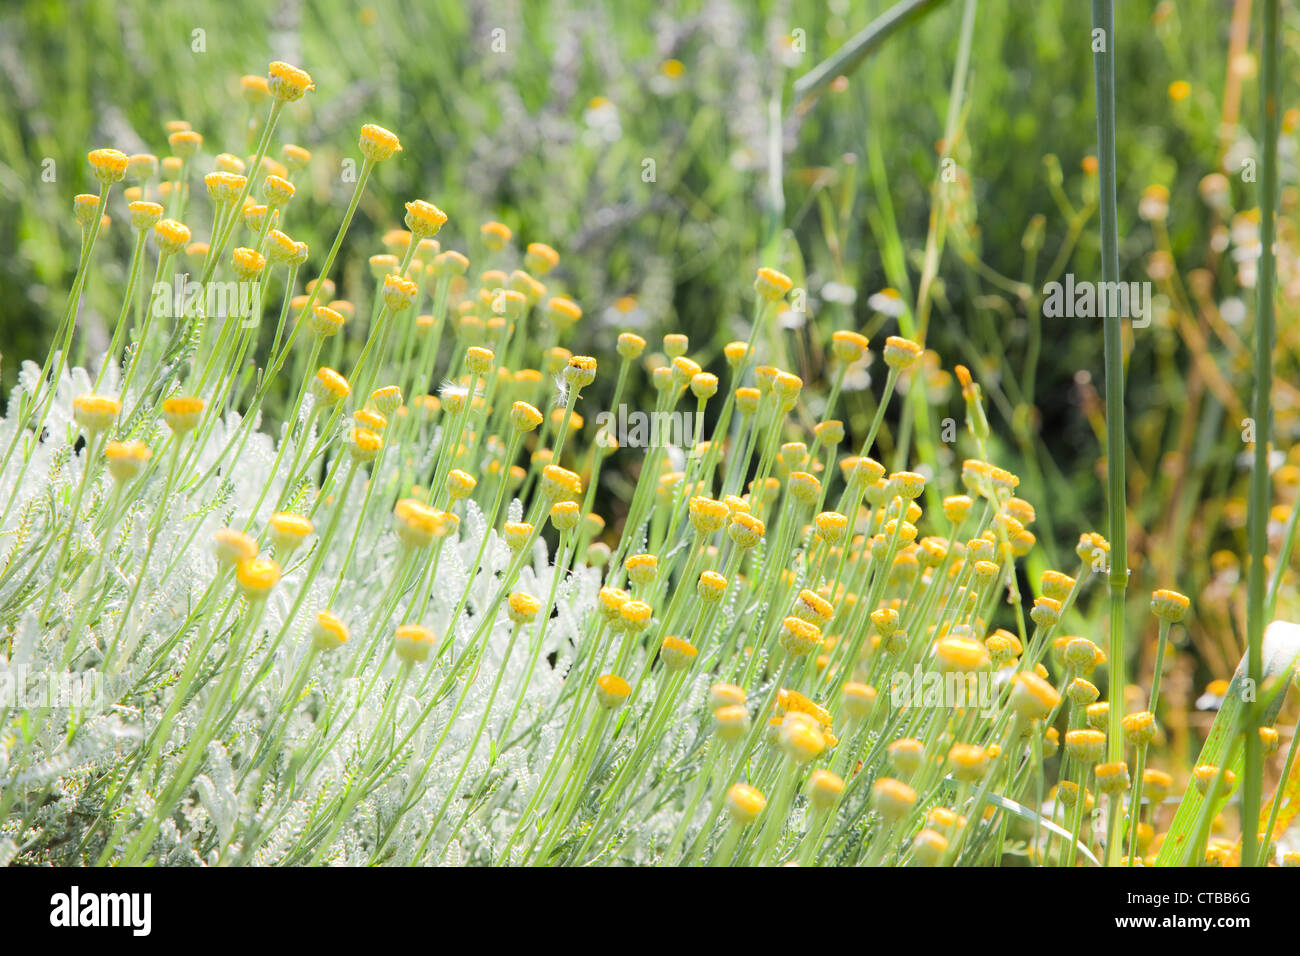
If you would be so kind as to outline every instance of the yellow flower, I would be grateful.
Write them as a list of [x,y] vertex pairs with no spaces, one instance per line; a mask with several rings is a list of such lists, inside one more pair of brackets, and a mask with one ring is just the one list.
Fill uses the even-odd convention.
[[312,630],[312,646],[319,651],[327,651],[339,648],[349,640],[350,634],[346,625],[339,617],[329,610],[322,610],[316,615]]
[[696,648],[688,642],[676,636],[666,636],[661,643],[659,656],[668,670],[673,671],[685,670],[696,659],[698,652]]
[[574,500],[582,493],[582,486],[581,479],[576,473],[552,464],[544,467],[542,474],[541,487],[544,497],[551,501]]
[[125,177],[130,159],[126,154],[118,150],[110,148],[102,148],[93,150],[88,154],[87,158],[94,176],[101,184],[106,185],[122,181]]
[[268,521],[270,541],[277,555],[284,557],[292,553],[315,529],[310,519],[304,516],[287,512],[278,512],[271,515]]
[[1179,592],[1167,589],[1159,589],[1153,592],[1151,600],[1151,610],[1155,616],[1170,623],[1178,623],[1183,620],[1190,605],[1189,598]]
[[906,370],[918,362],[922,353],[922,347],[917,343],[908,339],[897,336],[889,336],[883,351],[883,356],[887,366],[896,370]]
[[906,816],[916,802],[917,794],[910,786],[896,779],[890,778],[883,778],[876,781],[872,789],[871,803],[873,808],[887,821],[895,822]]
[[832,333],[832,351],[836,358],[845,363],[852,363],[860,360],[865,356],[869,343],[867,337],[856,332],[845,330],[837,330]]
[[405,624],[396,628],[394,635],[394,649],[400,661],[411,666],[427,659],[436,641],[434,633],[428,628],[414,624]]
[[774,269],[764,267],[757,269],[754,287],[760,297],[769,302],[775,302],[784,297],[793,288],[793,282],[788,276]]
[[540,601],[532,595],[524,592],[512,592],[508,599],[508,615],[513,623],[519,624],[531,622],[540,610]]
[[359,140],[359,147],[364,157],[373,162],[381,162],[391,157],[394,153],[402,151],[402,147],[398,138],[394,133],[382,127],[372,124],[365,124],[361,130]]
[[111,441],[104,447],[108,470],[114,479],[120,482],[126,482],[137,476],[151,456],[152,452],[143,442],[136,440]]
[[204,399],[192,396],[175,396],[165,400],[162,404],[164,421],[174,433],[181,435],[193,429],[197,425],[205,406]]
[[557,266],[560,258],[558,252],[548,245],[537,242],[529,244],[526,248],[524,260],[525,268],[530,272],[538,276],[544,276]]
[[121,410],[121,401],[111,397],[92,393],[88,393],[75,397],[73,405],[73,416],[78,425],[90,433],[102,432],[112,426]]
[[763,811],[766,806],[766,798],[757,788],[743,783],[736,783],[728,790],[725,802],[726,810],[735,824],[741,826],[753,823]]
[[161,219],[153,228],[155,241],[160,251],[169,255],[177,254],[184,250],[191,238],[191,231],[184,224],[172,219]]
[[1022,719],[1035,720],[1044,718],[1060,705],[1061,696],[1054,687],[1036,674],[1028,672],[1020,672],[1012,678],[1010,705]]
[[383,440],[381,436],[372,430],[362,427],[354,427],[348,433],[346,441],[349,452],[355,461],[363,463],[374,461],[383,447]]
[[317,372],[312,381],[312,393],[315,400],[321,404],[336,404],[349,396],[350,392],[350,387],[345,377],[334,370],[327,367],[321,367]]
[[219,563],[233,566],[252,559],[258,552],[257,542],[252,536],[232,528],[222,528],[215,532],[213,538],[213,551]]
[[399,500],[394,508],[394,528],[399,538],[406,546],[418,548],[428,546],[438,534],[442,524],[442,516],[441,512],[414,498],[404,498]]
[[168,135],[168,141],[174,155],[183,158],[193,157],[201,147],[203,142],[202,135],[192,130],[179,130]]
[[268,67],[268,85],[271,95],[284,102],[292,102],[300,99],[309,91],[314,89],[310,74],[303,70],[281,61],[272,61]]
[[621,706],[625,703],[631,692],[631,688],[626,680],[616,674],[608,673],[599,676],[596,680],[596,686],[595,691],[598,703],[604,710],[614,710]]
[[259,600],[265,598],[279,581],[281,574],[280,565],[272,559],[254,557],[239,562],[236,567],[236,578],[240,589],[248,600]]
[[784,618],[780,634],[781,645],[792,656],[807,656],[823,644],[821,629],[815,625],[792,616]]
[[405,204],[406,211],[405,223],[412,236],[418,240],[424,239],[436,235],[447,220],[447,216],[439,207],[423,200],[414,200]]

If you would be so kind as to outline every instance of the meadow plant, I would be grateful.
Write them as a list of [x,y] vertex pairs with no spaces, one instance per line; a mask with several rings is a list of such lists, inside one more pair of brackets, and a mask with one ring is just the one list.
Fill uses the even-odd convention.
[[[263,110],[251,157],[205,156],[198,133],[174,122],[166,160],[96,148],[88,158],[101,190],[73,201],[83,237],[75,280],[44,365],[24,364],[0,428],[3,553],[0,583],[0,860],[73,864],[993,865],[1012,855],[1037,865],[1225,861],[1240,852],[1212,824],[1241,776],[1239,735],[1226,730],[1196,768],[1159,768],[1161,671],[1191,602],[1173,589],[1151,596],[1159,636],[1153,682],[1136,708],[1107,681],[1108,649],[1061,624],[1110,573],[1110,543],[1093,531],[1080,538],[1073,566],[1028,574],[1036,506],[1018,496],[1019,477],[994,462],[984,393],[974,374],[957,364],[970,455],[950,474],[887,468],[872,456],[890,403],[925,401],[940,357],[907,335],[888,335],[877,348],[855,329],[836,330],[826,350],[830,397],[810,404],[799,375],[765,363],[761,348],[795,284],[774,262],[753,270],[750,324],[712,371],[691,357],[689,337],[671,333],[653,348],[637,331],[622,331],[611,354],[589,355],[581,306],[564,292],[563,252],[493,221],[463,231],[429,200],[415,198],[373,259],[368,303],[337,299],[332,271],[354,216],[403,149],[395,132],[363,125],[354,191],[324,257],[293,238],[293,195],[311,154],[275,137],[285,108],[316,91],[307,71],[279,62],[241,86]],[[107,216],[124,216],[136,235],[112,342],[89,368],[69,362],[80,299]],[[645,376],[659,416],[683,411],[708,424],[682,443],[623,449],[598,414],[618,409]],[[1276,717],[1296,653],[1293,629],[1275,623],[1265,641],[1259,747],[1277,751]],[[883,377],[868,428],[856,435],[834,416],[847,373],[869,366]],[[632,478],[609,519],[595,512],[602,473],[613,457]],[[589,407],[597,379],[613,379],[609,409]],[[910,417],[902,416],[894,446],[908,448]],[[473,257],[449,247],[456,230]]]

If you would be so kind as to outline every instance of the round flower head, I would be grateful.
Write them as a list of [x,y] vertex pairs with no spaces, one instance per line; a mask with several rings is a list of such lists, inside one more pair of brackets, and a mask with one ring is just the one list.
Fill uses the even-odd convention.
[[291,173],[300,171],[306,167],[310,161],[312,155],[310,151],[296,144],[287,143],[281,149],[286,167]]
[[394,633],[394,650],[399,660],[405,664],[412,665],[422,662],[427,659],[436,642],[435,634],[428,628],[413,624],[407,624],[397,627]]
[[1081,677],[1077,677],[1070,682],[1066,689],[1066,694],[1074,705],[1081,707],[1088,707],[1097,701],[1100,695],[1099,689],[1089,681]]
[[811,762],[825,750],[827,742],[815,720],[806,714],[795,711],[786,714],[782,720],[777,735],[777,742],[783,753],[795,763],[801,765]]
[[90,228],[97,220],[107,217],[102,217],[100,210],[101,205],[100,196],[96,194],[82,194],[74,197],[74,214],[79,224],[84,228]]
[[154,225],[153,230],[155,242],[162,253],[169,255],[174,255],[184,251],[191,238],[191,231],[183,224],[173,219],[163,219]]
[[541,607],[540,602],[535,596],[524,592],[512,592],[508,599],[508,616],[513,623],[520,624],[531,622],[535,618]]
[[287,558],[314,531],[313,521],[304,516],[288,512],[278,512],[271,515],[268,521],[268,531],[271,544],[278,556]]
[[425,547],[432,543],[437,535],[441,525],[441,512],[414,498],[404,498],[399,500],[394,508],[394,529],[402,543],[410,547]]
[[630,600],[630,595],[622,589],[607,586],[600,589],[598,593],[598,602],[597,609],[599,614],[608,622],[612,623],[619,620],[622,607]]
[[240,562],[236,566],[236,580],[240,590],[249,601],[264,599],[279,581],[281,574],[281,567],[274,559],[254,557]]
[[958,636],[947,636],[936,641],[934,652],[936,663],[940,671],[946,673],[972,672],[986,669],[991,663],[988,650],[984,643],[973,638]]
[[834,606],[827,600],[810,589],[804,588],[797,595],[794,606],[795,615],[808,622],[824,626],[830,623],[834,614]]
[[152,229],[161,219],[164,212],[164,207],[158,203],[143,201],[134,201],[129,204],[128,209],[132,228],[141,231]]
[[564,379],[572,386],[581,389],[593,383],[596,376],[597,362],[595,358],[588,356],[571,356],[564,372]]
[[700,598],[707,603],[715,603],[723,597],[728,586],[727,578],[715,570],[707,570],[702,572],[697,582],[697,593]]
[[890,778],[883,778],[876,781],[872,788],[871,805],[887,821],[896,822],[908,814],[916,802],[917,794],[910,786],[896,779]]
[[883,356],[887,366],[896,370],[905,370],[915,365],[920,359],[922,352],[922,347],[917,343],[908,339],[896,336],[889,336],[883,351]]
[[839,799],[843,792],[845,784],[843,779],[835,773],[820,768],[813,771],[808,780],[807,791],[810,801],[816,809],[827,810],[833,807]]
[[1038,597],[1034,602],[1030,615],[1032,620],[1041,627],[1051,627],[1056,625],[1059,621],[1062,607],[1061,602],[1045,597]]
[[129,157],[126,176],[138,182],[146,182],[152,179],[157,175],[159,167],[159,161],[156,155],[149,153],[133,154]]
[[718,376],[705,372],[701,372],[692,376],[690,386],[692,393],[697,399],[706,400],[714,396],[718,388]]
[[523,401],[517,401],[513,403],[510,415],[511,424],[520,434],[532,431],[542,423],[543,417],[541,413],[535,406]]
[[126,482],[136,477],[150,458],[152,453],[148,446],[136,439],[126,441],[109,441],[105,447],[105,455],[108,469],[113,478],[120,482]]
[[542,471],[541,489],[544,497],[551,502],[576,500],[582,491],[582,485],[580,477],[576,473],[555,465],[546,465]]
[[625,567],[629,580],[636,585],[646,585],[652,583],[656,580],[658,572],[658,559],[654,554],[646,553],[638,553],[626,558]]
[[234,270],[240,279],[246,281],[252,280],[261,274],[266,264],[266,258],[255,250],[242,247],[232,250],[231,259]]
[[290,102],[299,100],[309,91],[314,89],[310,74],[301,69],[281,61],[272,61],[268,67],[268,87],[272,96],[281,101]]
[[447,476],[445,484],[445,489],[454,500],[460,500],[472,493],[478,480],[468,473],[460,469],[452,469]]
[[744,706],[747,699],[744,689],[737,685],[723,682],[718,682],[710,686],[708,705],[710,709],[715,711],[719,708],[729,706]]
[[1142,796],[1152,804],[1159,804],[1167,797],[1173,785],[1172,776],[1167,772],[1154,768],[1148,768],[1143,772],[1142,789]]
[[371,429],[357,426],[349,430],[346,439],[346,444],[349,452],[355,461],[365,463],[373,461],[378,455],[383,446],[383,438]]
[[1170,623],[1178,623],[1183,620],[1190,605],[1188,597],[1176,591],[1165,589],[1159,589],[1153,592],[1151,600],[1151,611],[1157,618]]
[[757,269],[754,287],[760,298],[768,302],[776,302],[783,298],[793,287],[793,282],[788,276],[774,269],[764,267]]
[[244,186],[248,185],[248,176],[242,176],[238,173],[228,173],[223,170],[219,169],[203,177],[203,184],[208,187],[208,198],[214,202],[222,205],[235,202],[243,192]]
[[856,682],[850,682],[843,685],[842,690],[842,698],[845,711],[850,720],[859,721],[866,719],[874,710],[877,697],[877,693],[874,688],[867,684]]
[[912,845],[912,862],[918,866],[927,867],[937,866],[943,859],[949,847],[949,839],[942,834],[932,829],[926,828],[920,831],[914,839]]
[[627,681],[616,674],[608,673],[599,676],[596,680],[595,694],[599,705],[603,709],[612,711],[622,706],[630,696],[631,688]]
[[1127,764],[1123,761],[1098,764],[1094,769],[1096,775],[1098,788],[1102,793],[1109,794],[1123,793],[1129,789],[1130,779]]
[[1046,717],[1058,707],[1061,701],[1060,695],[1052,685],[1035,673],[1023,671],[1012,677],[1010,697],[1010,705],[1020,718],[1027,720],[1038,720]]
[[336,371],[327,367],[321,367],[313,378],[311,389],[314,400],[318,403],[324,405],[333,405],[348,397],[350,393],[350,387],[346,379]]
[[671,671],[682,671],[689,667],[694,661],[698,654],[697,649],[687,641],[675,636],[666,636],[661,643],[659,655],[666,668]]
[[925,752],[924,745],[921,741],[914,738],[901,738],[890,743],[886,749],[889,757],[890,767],[897,773],[903,776],[910,777],[920,768],[924,760]]
[[948,758],[954,777],[963,782],[974,783],[982,779],[990,764],[990,756],[988,750],[982,746],[966,744],[956,744],[949,751]]
[[434,236],[438,233],[447,220],[447,215],[436,206],[423,200],[415,200],[405,204],[406,212],[405,223],[413,238],[418,240]]
[[689,501],[688,514],[691,525],[699,534],[709,534],[722,528],[727,521],[729,514],[729,510],[723,502],[703,496],[692,496]]
[[869,344],[867,337],[856,332],[844,330],[838,330],[832,333],[832,352],[839,361],[846,363],[851,363],[861,360],[865,355]]
[[192,130],[178,130],[168,135],[168,142],[174,155],[181,158],[188,158],[194,156],[202,146],[203,140],[202,135]]
[[400,387],[396,385],[387,385],[376,389],[370,396],[370,401],[381,413],[392,416],[402,407],[402,395]]
[[733,341],[724,346],[724,356],[730,368],[736,370],[744,360],[748,352],[748,343],[737,341]]
[[382,295],[386,307],[393,313],[399,313],[410,307],[415,301],[419,294],[419,287],[415,282],[400,275],[393,273],[384,277]]
[[165,400],[162,405],[164,421],[173,432],[179,435],[183,435],[197,426],[205,407],[204,399],[192,396],[174,396]]
[[1192,772],[1193,781],[1202,796],[1207,795],[1218,779],[1217,795],[1221,797],[1232,790],[1235,783],[1235,772],[1225,769],[1221,772],[1219,767],[1211,764],[1202,764],[1195,767]]
[[1095,704],[1090,704],[1082,711],[1088,722],[1088,726],[1096,730],[1103,730],[1110,725],[1110,705],[1108,701],[1100,701]]
[[284,206],[291,200],[295,193],[295,188],[289,180],[277,175],[268,175],[263,182],[262,190],[267,206],[271,209],[278,209]]
[[633,599],[622,603],[618,611],[620,624],[625,632],[632,634],[642,633],[649,625],[652,619],[653,611],[650,605],[643,601]]
[[732,514],[727,530],[728,535],[736,546],[744,550],[754,547],[761,541],[765,533],[765,523],[746,511],[737,511]]
[[744,826],[753,823],[761,814],[766,806],[766,798],[756,787],[742,783],[736,783],[729,788],[725,800],[725,807],[734,824]]
[[73,405],[73,416],[76,423],[88,433],[95,434],[106,430],[111,427],[121,410],[121,404],[119,400],[108,396],[90,393],[75,397]]
[[466,350],[465,363],[466,367],[472,374],[482,376],[491,370],[495,355],[492,350],[479,346],[471,346]]
[[820,482],[814,475],[801,471],[795,471],[789,477],[787,487],[791,496],[803,505],[815,505],[820,498],[821,486]]
[[814,524],[820,537],[830,545],[837,545],[843,541],[848,527],[848,518],[842,514],[832,511],[826,511],[818,514],[814,519]]
[[480,228],[480,233],[487,248],[492,251],[499,251],[509,242],[512,236],[512,230],[504,224],[496,221],[489,221],[482,224]]
[[788,616],[783,621],[780,632],[780,644],[793,657],[805,656],[812,653],[824,643],[820,627],[793,616]]
[[1067,732],[1065,736],[1065,749],[1068,756],[1081,763],[1090,765],[1096,763],[1104,754],[1106,742],[1106,735],[1099,730],[1091,729],[1075,729]]
[[224,565],[233,566],[251,559],[258,554],[257,540],[245,533],[232,528],[222,528],[215,532],[213,538],[213,552],[218,562]]
[[87,158],[94,176],[102,185],[108,185],[122,181],[125,177],[130,160],[126,153],[111,148],[100,148],[90,152]]
[[533,525],[527,522],[507,522],[503,529],[503,535],[510,550],[516,553],[527,544],[532,537],[535,529]]
[[624,332],[619,335],[616,348],[619,355],[626,360],[634,360],[642,354],[646,346],[646,341],[642,336],[629,332]]
[[269,83],[266,77],[254,75],[245,75],[240,78],[240,96],[248,103],[255,106],[263,103],[271,96]]
[[339,617],[329,610],[323,610],[317,613],[312,629],[312,647],[318,651],[327,651],[334,650],[344,645],[349,640],[350,634],[346,625]]
[[730,704],[716,707],[712,710],[715,727],[720,738],[726,743],[730,744],[739,742],[744,737],[750,726],[749,714],[743,705]]

